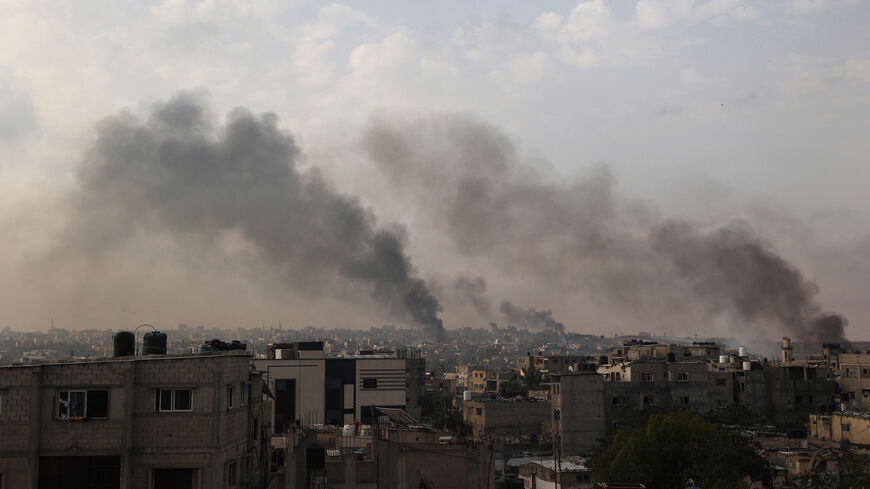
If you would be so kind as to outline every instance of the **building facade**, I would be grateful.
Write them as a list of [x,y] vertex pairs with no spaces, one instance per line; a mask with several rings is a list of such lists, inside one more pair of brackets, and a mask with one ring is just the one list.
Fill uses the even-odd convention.
[[263,384],[258,374],[249,372],[250,353],[241,351],[187,355],[155,355],[33,365],[0,366],[0,469],[5,487],[20,489],[66,488],[71,489],[135,489],[260,488],[268,482],[268,427],[263,421]]
[[262,372],[275,397],[271,415],[275,434],[287,432],[291,424],[298,423],[304,426],[323,424],[340,426],[353,423],[373,424],[377,417],[375,407],[404,409],[413,417],[419,419],[421,410],[420,401],[425,391],[425,361],[417,351],[383,352],[371,352],[340,358],[326,357],[320,342],[307,342],[303,344],[272,345],[268,358],[254,360],[255,368]]

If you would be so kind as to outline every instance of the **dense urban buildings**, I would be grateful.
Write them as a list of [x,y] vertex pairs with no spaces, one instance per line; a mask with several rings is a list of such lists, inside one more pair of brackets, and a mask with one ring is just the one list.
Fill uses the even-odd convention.
[[[105,331],[90,350],[114,355],[39,359],[25,354],[0,366],[0,475],[4,489],[65,487],[86,489],[291,488],[328,483],[330,487],[453,487],[477,489],[535,483],[536,487],[592,488],[597,482],[588,457],[639,414],[685,410],[707,415],[742,408],[762,422],[752,429],[770,461],[784,468],[777,474],[779,487],[812,468],[837,466],[838,444],[864,447],[870,414],[863,400],[869,353],[829,343],[815,351],[785,338],[763,356],[721,341],[655,338],[648,335],[619,338],[572,336],[568,344],[521,330],[493,329],[471,333],[495,337],[473,345],[456,342],[432,343],[407,330],[389,327],[356,333],[339,342],[340,333],[311,329],[304,332],[264,331],[209,332],[243,339],[224,343],[193,327],[159,335],[157,343]],[[447,370],[449,357],[462,357],[465,349],[489,354]],[[76,332],[54,337],[81,342]],[[64,355],[45,340],[44,351]]]

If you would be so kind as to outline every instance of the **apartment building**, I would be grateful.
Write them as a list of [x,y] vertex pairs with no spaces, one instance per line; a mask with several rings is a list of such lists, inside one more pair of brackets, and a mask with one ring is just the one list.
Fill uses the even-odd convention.
[[0,366],[0,472],[4,489],[153,489],[260,488],[268,484],[268,427],[263,418],[263,381],[249,366],[251,356],[246,350],[197,354],[130,356],[55,363]]
[[276,434],[286,432],[294,422],[308,427],[319,424],[342,425],[358,422],[371,425],[377,418],[376,408],[397,408],[405,410],[413,417],[419,419],[421,410],[420,401],[425,391],[425,361],[417,351],[382,352],[366,351],[354,355],[337,358],[325,356],[322,342],[299,342],[270,345],[267,358],[254,360],[255,368],[262,372],[276,399],[270,417]]
[[820,405],[829,405],[834,397],[837,385],[826,377],[826,367],[801,364],[767,364],[756,361],[734,362],[724,358],[722,362],[682,361],[641,361],[599,365],[597,372],[579,372],[552,376],[553,430],[560,440],[565,454],[589,453],[608,432],[619,428],[629,421],[634,410],[657,407],[683,408],[704,412],[741,403],[777,422],[800,420],[817,411]]

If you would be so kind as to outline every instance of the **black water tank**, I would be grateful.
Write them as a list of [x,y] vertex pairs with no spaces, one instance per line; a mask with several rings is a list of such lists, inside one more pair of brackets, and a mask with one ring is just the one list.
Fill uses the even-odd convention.
[[145,333],[143,340],[143,355],[156,354],[166,354],[167,350],[167,338],[166,334],[157,331],[153,332]]
[[113,336],[114,350],[114,357],[131,356],[135,354],[135,337],[134,333],[126,331],[122,331]]
[[667,361],[670,362],[674,362],[676,361],[676,357],[675,353],[671,352],[670,352],[668,353],[667,354]]
[[608,357],[603,355],[599,357],[599,363],[600,365],[604,365],[608,364]]
[[325,460],[326,452],[325,447],[315,444],[308,447],[306,451],[306,468],[309,470],[325,470]]

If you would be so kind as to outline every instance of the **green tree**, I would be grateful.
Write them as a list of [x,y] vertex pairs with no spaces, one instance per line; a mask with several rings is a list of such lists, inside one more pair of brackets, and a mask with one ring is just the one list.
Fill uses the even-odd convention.
[[766,424],[766,419],[759,413],[753,410],[746,405],[741,403],[734,403],[725,407],[719,408],[706,414],[705,417],[708,421],[714,424],[744,428],[760,426]]
[[530,390],[539,390],[543,381],[543,375],[541,371],[532,366],[531,366],[526,369],[521,369],[520,372],[523,384],[527,391]]
[[597,481],[642,482],[650,489],[671,489],[681,487],[689,478],[705,489],[736,489],[748,487],[747,479],[761,482],[766,486],[770,486],[773,474],[772,466],[760,455],[760,448],[736,431],[716,426],[700,415],[686,411],[673,412],[661,412],[653,414],[643,423],[634,424],[618,431],[590,461],[590,466]]
[[509,380],[501,382],[499,386],[499,390],[501,395],[505,396],[509,396],[519,394],[526,395],[528,392],[528,388],[516,377],[514,377]]

